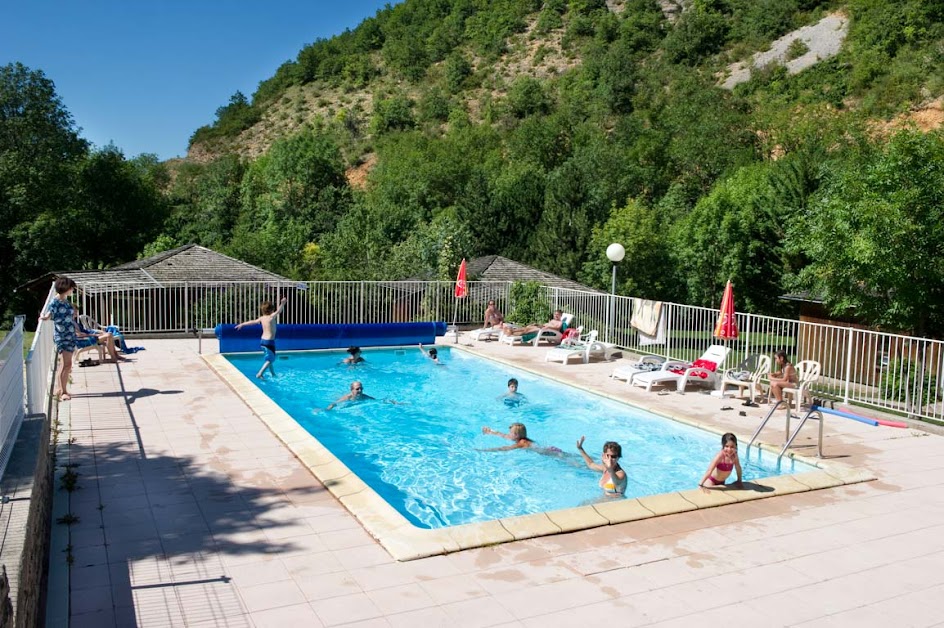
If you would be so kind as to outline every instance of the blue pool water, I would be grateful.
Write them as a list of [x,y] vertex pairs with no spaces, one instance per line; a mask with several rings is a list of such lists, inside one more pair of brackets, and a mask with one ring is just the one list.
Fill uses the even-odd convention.
[[[365,350],[366,364],[349,366],[339,364],[346,354],[336,351],[281,354],[275,364],[278,377],[261,381],[253,379],[261,363],[261,354],[227,355],[229,360],[356,474],[417,527],[435,528],[579,506],[600,499],[599,473],[586,468],[576,452],[575,441],[585,434],[585,450],[598,462],[604,441],[617,440],[623,447],[622,466],[630,477],[626,496],[636,497],[695,488],[720,446],[720,436],[463,352],[439,347],[441,366],[435,365],[416,348]],[[752,448],[748,456],[742,443],[740,451],[745,480],[811,470],[808,465],[787,459],[779,467],[775,455]],[[487,452],[480,449],[504,446],[512,441],[481,433],[484,425],[505,433],[512,422],[523,422],[537,444],[561,448],[563,457],[545,456],[530,450]],[[328,412],[323,408],[349,391],[351,381],[360,380],[373,401],[342,404]],[[526,403],[510,407],[500,398],[510,377],[518,378]]]

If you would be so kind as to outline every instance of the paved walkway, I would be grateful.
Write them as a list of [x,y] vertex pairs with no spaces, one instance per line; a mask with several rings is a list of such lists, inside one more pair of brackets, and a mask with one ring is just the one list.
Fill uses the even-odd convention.
[[[61,405],[60,475],[67,461],[77,466],[79,490],[57,492],[56,517],[69,512],[80,518],[73,526],[53,525],[49,626],[276,626],[531,626],[620,625],[700,626],[727,623],[768,626],[944,626],[944,438],[919,431],[867,426],[845,419],[827,422],[825,454],[874,471],[878,481],[733,505],[479,549],[404,563],[394,562],[201,360],[193,340],[150,340],[132,363],[75,369],[72,401]],[[743,416],[719,410],[725,402],[699,393],[660,396],[605,379],[613,364],[543,365],[543,350],[490,344],[482,349],[527,368],[542,369],[638,403],[688,411],[698,419],[749,437],[758,420],[756,409]]]

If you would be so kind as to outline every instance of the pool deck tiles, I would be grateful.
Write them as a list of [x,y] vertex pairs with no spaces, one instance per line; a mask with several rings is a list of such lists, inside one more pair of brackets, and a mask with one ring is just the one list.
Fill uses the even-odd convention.
[[[569,626],[601,620],[626,625],[699,626],[733,619],[765,625],[939,625],[944,610],[944,438],[924,431],[870,426],[840,419],[826,420],[823,457],[817,471],[747,483],[747,488],[704,492],[696,488],[664,496],[609,502],[532,517],[434,531],[420,530],[384,515],[372,491],[358,490],[358,479],[332,463],[327,452],[287,421],[277,407],[260,394],[258,415],[240,397],[259,391],[244,378],[215,373],[197,354],[193,340],[142,340],[147,350],[133,355],[133,362],[74,370],[73,401],[61,403],[60,477],[67,463],[78,464],[80,491],[57,491],[53,512],[77,514],[80,520],[66,530],[73,560],[71,569],[59,550],[50,559],[50,581],[69,584],[50,589],[48,626],[500,626]],[[544,364],[544,349],[479,343],[467,349],[671,416],[747,439],[767,408],[720,410],[738,403],[693,391],[660,395],[609,379],[614,363]],[[782,444],[784,421],[778,417],[760,435],[774,456]],[[815,450],[816,428],[805,428],[792,452],[806,460]],[[368,507],[361,523],[341,502]],[[364,528],[390,532],[384,548]],[[309,471],[321,466],[332,479],[323,484]]]

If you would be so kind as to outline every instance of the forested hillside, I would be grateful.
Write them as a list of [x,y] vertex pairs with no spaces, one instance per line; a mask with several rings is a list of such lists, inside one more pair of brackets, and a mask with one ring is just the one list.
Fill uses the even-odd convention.
[[[299,279],[451,278],[460,258],[496,253],[599,287],[608,287],[610,266],[603,253],[610,242],[622,242],[629,252],[619,271],[619,293],[715,306],[728,277],[738,286],[738,308],[761,313],[785,314],[781,293],[810,289],[839,311],[853,310],[877,325],[929,334],[944,334],[944,136],[940,130],[908,128],[916,110],[937,105],[944,90],[944,1],[694,0],[687,2],[644,0],[406,0],[364,21],[357,29],[307,45],[250,96],[236,93],[211,124],[195,131],[188,160],[166,165],[158,227],[149,231],[140,255],[195,242]],[[848,33],[838,54],[792,76],[780,62],[754,71],[750,80],[731,89],[720,88],[730,64],[747,60],[784,35],[836,12],[848,19]],[[790,44],[790,56],[804,55],[804,43]],[[8,236],[7,245],[19,256],[18,237]],[[68,266],[48,259],[36,267]]]

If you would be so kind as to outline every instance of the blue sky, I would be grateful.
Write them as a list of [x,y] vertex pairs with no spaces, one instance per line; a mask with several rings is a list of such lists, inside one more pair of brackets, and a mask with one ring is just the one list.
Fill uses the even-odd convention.
[[213,122],[217,108],[228,103],[230,96],[238,90],[251,98],[260,81],[272,76],[280,64],[295,57],[303,45],[354,27],[393,0],[268,0],[262,3],[245,0],[158,0],[150,3],[133,0],[36,0],[5,3],[0,21],[0,65],[18,61],[34,70],[41,70],[55,83],[58,94],[73,117],[83,137],[100,147],[112,142],[129,158],[142,153],[155,153],[162,159],[185,155],[189,137],[198,127]]

